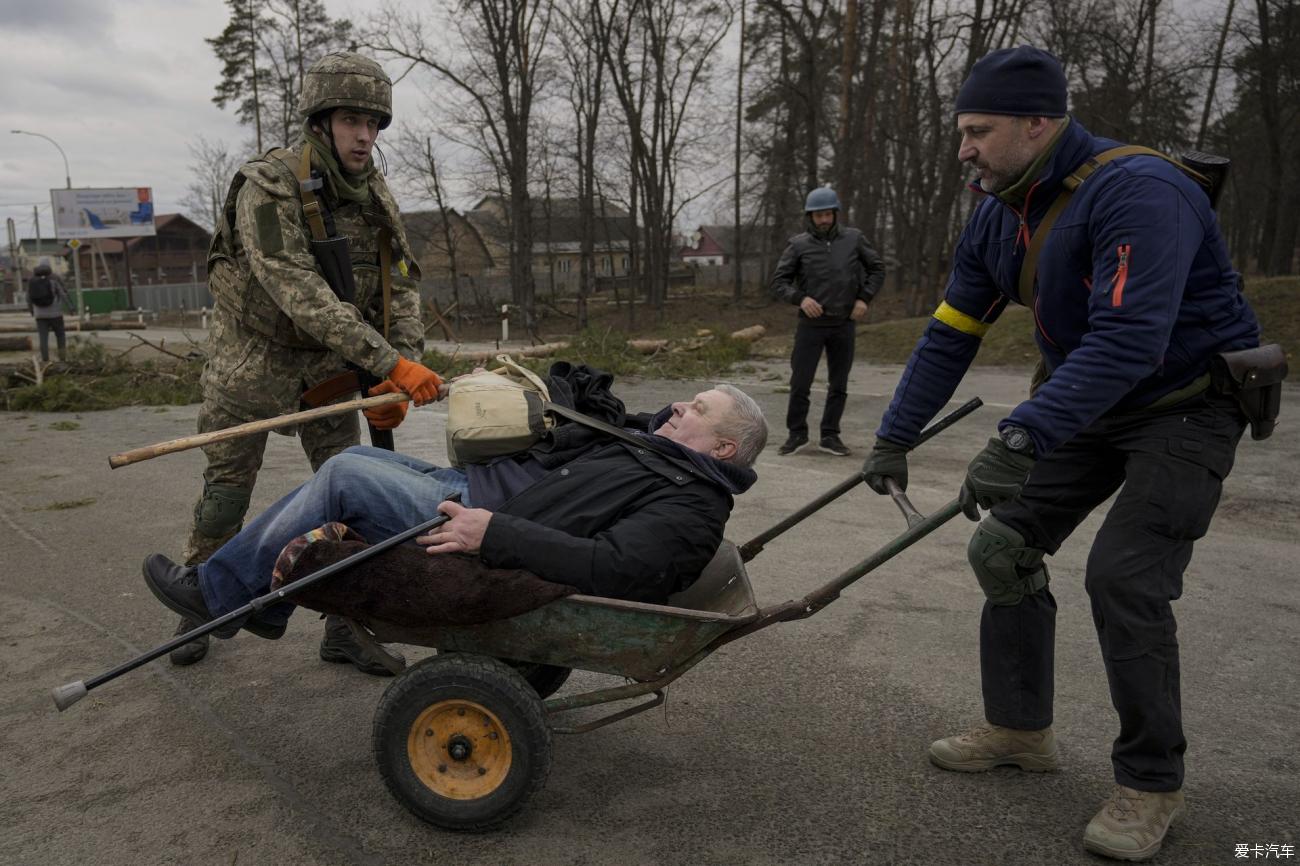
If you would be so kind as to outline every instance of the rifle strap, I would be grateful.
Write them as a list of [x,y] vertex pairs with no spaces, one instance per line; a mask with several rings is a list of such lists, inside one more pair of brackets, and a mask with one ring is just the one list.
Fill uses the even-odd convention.
[[389,340],[390,318],[390,307],[392,291],[392,232],[387,226],[378,228],[377,235],[379,266],[382,291],[383,315],[383,336],[385,340]]
[[1208,178],[1176,159],[1153,149],[1137,145],[1126,145],[1105,150],[1087,159],[1062,181],[1063,188],[1038,225],[1028,245],[1019,275],[1018,296],[1021,303],[1033,308],[1036,295],[1036,283],[1038,260],[1054,224],[1084,181],[1100,168],[1115,159],[1136,155],[1154,156],[1168,161],[1208,190],[1210,183]]
[[[327,241],[329,237],[324,220],[323,209],[315,190],[321,188],[321,181],[312,177],[311,168],[312,144],[304,142],[297,172],[304,213],[314,239],[318,241]],[[383,338],[388,341],[390,328],[392,283],[391,269],[392,265],[391,232],[387,227],[381,227],[377,234],[379,249],[379,264],[383,303]]]
[[318,241],[326,241],[329,237],[324,223],[321,204],[314,191],[321,186],[321,181],[311,177],[311,166],[312,146],[304,141],[297,173],[303,205],[303,210],[314,239]]

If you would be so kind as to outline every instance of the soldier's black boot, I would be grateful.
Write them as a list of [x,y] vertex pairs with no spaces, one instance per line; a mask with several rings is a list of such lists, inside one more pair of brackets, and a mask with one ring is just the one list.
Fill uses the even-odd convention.
[[[178,666],[188,666],[196,663],[205,657],[209,648],[210,636],[205,634],[199,638],[174,649],[169,655],[169,659],[172,664]],[[173,636],[185,634],[201,624],[183,616]]]
[[[337,617],[329,616],[326,620],[326,629],[320,645],[320,657],[325,661],[337,663],[352,663],[359,671],[376,676],[393,676],[393,672],[380,660],[358,642],[347,624]],[[405,658],[395,651],[386,648],[387,653],[404,666]]]

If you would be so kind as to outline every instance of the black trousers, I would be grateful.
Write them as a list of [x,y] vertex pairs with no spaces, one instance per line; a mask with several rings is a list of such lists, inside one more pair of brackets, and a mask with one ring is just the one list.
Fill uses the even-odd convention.
[[806,435],[808,430],[807,417],[810,405],[810,389],[824,348],[827,360],[829,387],[820,427],[821,436],[838,435],[840,431],[840,421],[846,404],[848,376],[853,363],[855,340],[855,322],[846,319],[831,325],[817,324],[801,317],[797,326],[791,360],[790,394],[786,424],[790,434],[801,433]]
[[[1111,752],[1116,782],[1142,791],[1173,791],[1182,787],[1186,744],[1181,721],[1179,655],[1172,601],[1179,598],[1194,542],[1205,534],[1219,501],[1222,482],[1231,469],[1245,422],[1232,399],[1207,393],[1166,409],[1113,415],[1104,418],[1036,464],[1019,497],[992,509],[995,517],[1026,535],[1027,543],[1053,554],[1090,511],[1120,490],[1089,550],[1085,580],[1112,699],[1121,726]],[[1048,587],[1009,607],[984,603],[980,634],[982,686],[987,720],[994,724],[1030,731],[1051,725],[1053,716],[1053,661],[1056,602]]]
[[36,323],[38,332],[39,348],[42,361],[49,361],[49,335],[52,330],[56,336],[58,356],[61,361],[65,359],[66,353],[66,340],[64,320],[62,316],[55,318],[36,318]]

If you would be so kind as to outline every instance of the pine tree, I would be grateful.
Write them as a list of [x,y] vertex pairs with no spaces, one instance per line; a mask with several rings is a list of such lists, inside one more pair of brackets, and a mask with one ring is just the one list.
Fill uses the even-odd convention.
[[273,137],[275,144],[289,144],[298,125],[296,111],[304,73],[311,64],[328,52],[347,49],[353,37],[353,23],[346,19],[330,19],[321,0],[226,0],[231,17],[220,35],[206,40],[224,66],[212,100],[221,109],[234,105],[239,122],[254,126],[259,153],[266,148],[265,136]]

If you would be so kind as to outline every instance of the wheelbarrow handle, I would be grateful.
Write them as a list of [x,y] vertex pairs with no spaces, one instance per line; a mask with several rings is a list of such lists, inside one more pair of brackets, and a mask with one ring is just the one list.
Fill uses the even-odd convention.
[[906,494],[892,477],[885,477],[883,481],[889,495],[904,517],[909,528],[914,527],[926,518],[912,505]]
[[[449,515],[439,515],[353,554],[339,561],[252,600],[248,604],[205,623],[154,648],[102,674],[85,681],[78,680],[53,688],[51,694],[57,708],[62,711],[86,696],[88,692],[223,626],[285,600],[290,596],[335,574],[418,536],[450,520]],[[460,493],[454,493],[443,501],[459,501]]]
[[[865,481],[865,475],[859,471],[819,497],[738,548],[742,561],[748,562],[764,549],[766,544]],[[975,397],[935,422],[923,431],[909,450],[914,449],[983,405],[980,397]],[[894,488],[888,488],[891,496],[906,518],[910,527],[923,518],[910,503],[892,479],[886,479],[886,485],[894,484]]]

